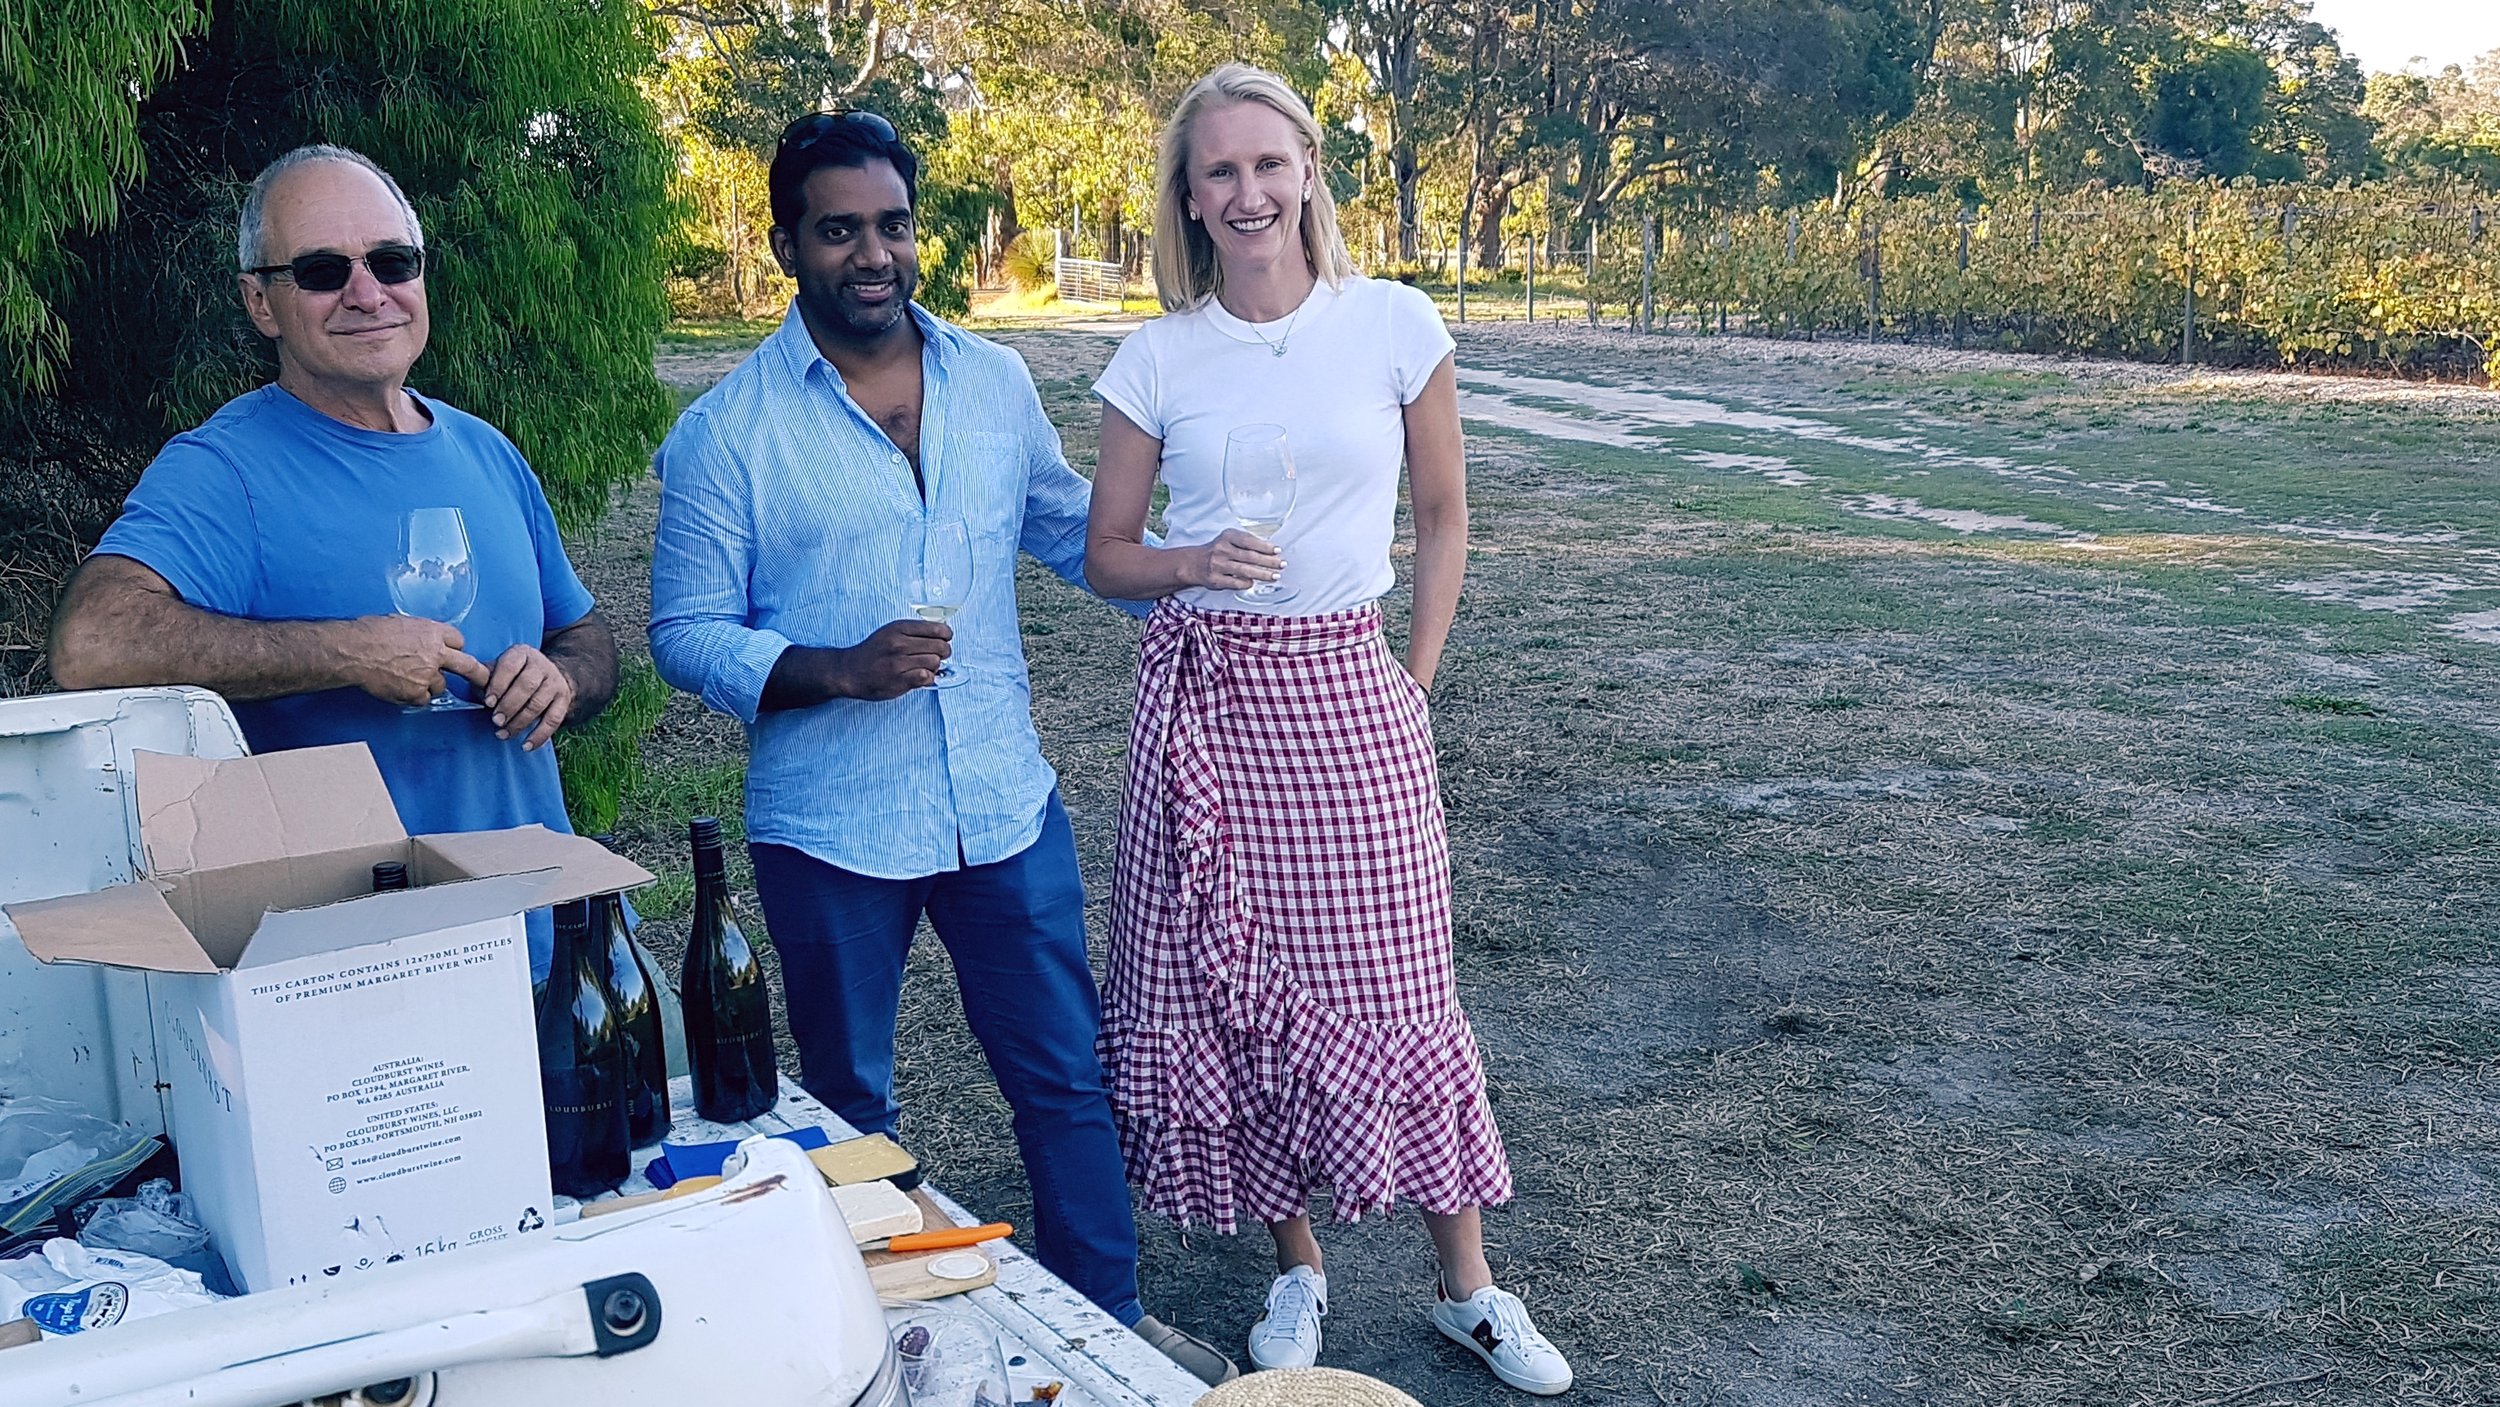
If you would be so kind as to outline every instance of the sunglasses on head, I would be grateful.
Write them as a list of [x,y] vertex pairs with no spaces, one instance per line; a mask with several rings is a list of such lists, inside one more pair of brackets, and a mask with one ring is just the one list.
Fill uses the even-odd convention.
[[780,147],[793,149],[806,147],[845,126],[855,127],[882,143],[898,143],[898,131],[888,119],[874,112],[855,110],[838,113],[814,113],[796,120],[785,129],[779,140]]
[[285,276],[305,292],[332,292],[344,288],[351,278],[353,266],[362,262],[381,285],[402,285],[422,276],[426,261],[423,248],[402,244],[387,244],[373,248],[361,257],[323,251],[301,255],[286,263],[255,268],[247,271],[264,279]]

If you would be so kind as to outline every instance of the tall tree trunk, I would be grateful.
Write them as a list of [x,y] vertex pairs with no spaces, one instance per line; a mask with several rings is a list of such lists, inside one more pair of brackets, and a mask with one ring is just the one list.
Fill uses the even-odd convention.
[[1001,161],[993,168],[994,187],[998,194],[998,242],[1001,252],[1025,231],[1018,217],[1018,206],[1013,175],[1008,163]]
[[1376,35],[1371,54],[1373,76],[1389,103],[1388,161],[1395,191],[1399,259],[1411,264],[1418,258],[1420,161],[1412,130],[1414,107],[1419,80],[1419,51],[1420,5],[1407,4],[1390,13],[1387,30]]
[[1476,215],[1474,266],[1489,275],[1505,266],[1501,226],[1508,213],[1520,179],[1513,174],[1479,181],[1473,203]]
[[1399,261],[1411,265],[1419,258],[1419,197],[1420,168],[1413,142],[1402,133],[1390,153],[1391,173],[1395,185]]

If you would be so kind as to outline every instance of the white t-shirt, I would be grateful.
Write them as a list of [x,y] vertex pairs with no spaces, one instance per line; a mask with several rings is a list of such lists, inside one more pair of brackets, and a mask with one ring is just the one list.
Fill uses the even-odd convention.
[[1408,285],[1354,276],[1337,290],[1320,281],[1295,315],[1256,325],[1232,316],[1214,298],[1192,311],[1162,315],[1127,337],[1092,389],[1162,446],[1160,476],[1170,491],[1163,532],[1168,546],[1202,545],[1240,524],[1227,505],[1222,476],[1226,437],[1239,426],[1269,422],[1284,427],[1297,471],[1296,504],[1275,538],[1287,562],[1281,583],[1294,594],[1282,604],[1241,600],[1234,591],[1183,590],[1178,598],[1192,606],[1307,616],[1346,609],[1375,600],[1395,584],[1390,552],[1405,445],[1403,413],[1455,346],[1430,298]]

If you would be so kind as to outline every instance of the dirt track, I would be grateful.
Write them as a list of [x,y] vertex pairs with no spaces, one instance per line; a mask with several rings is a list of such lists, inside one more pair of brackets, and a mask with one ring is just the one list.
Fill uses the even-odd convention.
[[[1490,1220],[1497,1267],[1580,1365],[1584,1403],[2478,1402],[2500,1398],[2499,974],[2491,954],[2500,816],[2493,650],[2478,627],[2500,610],[2500,399],[2482,392],[2163,371],[1900,349],[1656,339],[1513,327],[1462,332],[1478,553],[1436,711],[1453,842],[1461,972],[1520,1181],[1519,1202]],[[1106,885],[1136,628],[1034,573],[1024,587],[1036,714],[1098,896]],[[1333,1232],[1328,1363],[1379,1373],[1436,1405],[1512,1398],[1424,1325],[1430,1261],[1418,1223],[1405,1215]],[[1004,1125],[932,943],[918,952],[903,1030],[906,1136],[964,1200],[1019,1221],[1023,1195]],[[1145,1282],[1155,1312],[1236,1346],[1266,1281],[1264,1245],[1149,1229]],[[734,806],[736,731],[679,700],[646,754],[659,767],[627,829],[653,861],[687,808]],[[1014,333],[1082,465],[1094,439],[1084,386],[1115,344],[1083,329]],[[637,603],[647,496],[610,524],[591,556],[602,598]],[[727,362],[716,352],[663,367],[698,382]]]

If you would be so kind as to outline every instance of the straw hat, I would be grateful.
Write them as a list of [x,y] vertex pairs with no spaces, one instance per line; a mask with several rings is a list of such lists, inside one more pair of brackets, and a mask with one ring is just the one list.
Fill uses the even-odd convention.
[[1420,1407],[1416,1400],[1392,1386],[1361,1374],[1333,1369],[1316,1368],[1258,1371],[1216,1388],[1198,1399],[1197,1407]]

